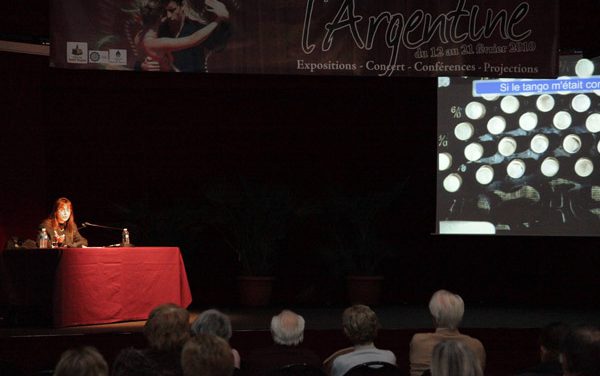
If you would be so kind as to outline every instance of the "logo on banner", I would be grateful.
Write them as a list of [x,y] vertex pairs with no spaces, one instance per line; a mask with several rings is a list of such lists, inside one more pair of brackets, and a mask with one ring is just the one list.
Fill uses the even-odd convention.
[[74,64],[88,64],[88,47],[86,42],[67,42],[67,62]]
[[119,65],[127,65],[127,50],[125,49],[109,49],[108,54],[108,59],[110,64]]
[[107,64],[109,61],[109,55],[108,51],[89,50],[89,63],[102,64]]

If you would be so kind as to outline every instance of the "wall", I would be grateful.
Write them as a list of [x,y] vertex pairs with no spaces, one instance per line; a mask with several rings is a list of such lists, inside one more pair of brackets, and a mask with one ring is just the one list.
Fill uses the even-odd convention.
[[[0,70],[5,94],[1,102],[3,118],[0,165],[3,172],[0,201],[0,236],[34,237],[36,226],[49,211],[54,198],[65,195],[73,200],[78,221],[137,226],[132,234],[137,244],[173,244],[182,246],[197,305],[235,305],[237,257],[215,230],[205,225],[201,212],[190,209],[200,207],[207,189],[226,182],[239,182],[240,178],[269,187],[283,186],[291,190],[304,215],[295,217],[289,232],[281,242],[276,301],[283,304],[343,304],[343,281],[321,249],[332,242],[324,217],[310,214],[311,203],[329,202],[333,198],[403,188],[377,221],[378,231],[395,249],[380,269],[386,276],[385,303],[424,302],[433,290],[443,286],[458,291],[469,300],[486,304],[592,304],[600,289],[596,271],[600,261],[596,238],[535,238],[433,237],[435,212],[435,127],[436,81],[429,79],[207,75],[141,75],[136,73],[50,70],[42,57],[0,53]],[[578,1],[561,4],[561,47],[598,51],[598,46],[591,16],[598,6]],[[26,3],[19,3],[15,17],[4,12],[1,32],[44,34],[46,4],[29,4],[35,11],[24,18]],[[85,234],[96,246],[119,242],[118,234],[87,229]]]

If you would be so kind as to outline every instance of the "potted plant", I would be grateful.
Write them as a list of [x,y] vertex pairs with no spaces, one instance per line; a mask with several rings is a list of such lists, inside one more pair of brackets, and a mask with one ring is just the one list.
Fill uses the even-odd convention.
[[329,231],[332,237],[330,244],[334,262],[345,276],[347,297],[351,304],[361,303],[371,305],[377,304],[380,299],[384,277],[380,273],[380,267],[387,257],[393,254],[392,249],[383,238],[379,227],[386,211],[397,197],[397,188],[390,191],[373,192],[351,195],[334,195],[326,209],[330,227]]
[[205,196],[211,208],[210,223],[219,233],[228,246],[237,254],[240,266],[240,274],[238,278],[240,290],[240,303],[249,306],[262,306],[268,304],[271,296],[274,267],[281,244],[287,233],[287,224],[293,212],[292,197],[288,188],[264,184],[252,183],[240,178],[239,183],[235,185],[227,184],[213,186],[206,190]]

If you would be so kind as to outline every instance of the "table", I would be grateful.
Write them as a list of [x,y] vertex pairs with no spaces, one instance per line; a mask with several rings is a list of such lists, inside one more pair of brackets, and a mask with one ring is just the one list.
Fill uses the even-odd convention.
[[[8,276],[9,296],[20,305],[33,301],[33,305],[50,304],[53,323],[56,327],[96,324],[146,319],[150,311],[159,304],[174,303],[183,307],[189,306],[192,298],[180,250],[176,247],[124,247],[122,248],[73,248],[42,250],[15,250],[3,252],[3,266]],[[52,289],[45,288],[43,284],[48,284],[49,275],[52,279]],[[41,279],[29,274],[36,271],[41,272]]]

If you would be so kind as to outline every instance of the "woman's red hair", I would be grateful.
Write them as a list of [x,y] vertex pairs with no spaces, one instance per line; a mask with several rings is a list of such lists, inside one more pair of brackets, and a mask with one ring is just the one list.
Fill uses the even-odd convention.
[[56,200],[54,204],[53,209],[49,217],[50,221],[51,219],[52,228],[58,228],[59,224],[57,220],[57,213],[60,208],[65,204],[69,209],[71,214],[65,225],[65,230],[72,233],[76,231],[76,226],[74,218],[74,214],[72,204],[70,200],[64,197],[61,197]]

